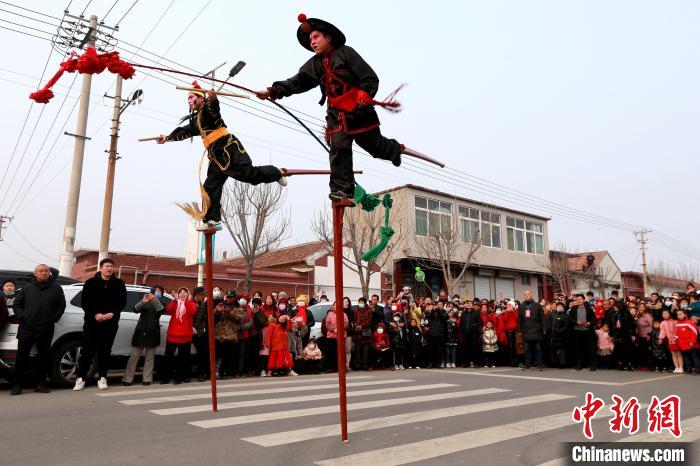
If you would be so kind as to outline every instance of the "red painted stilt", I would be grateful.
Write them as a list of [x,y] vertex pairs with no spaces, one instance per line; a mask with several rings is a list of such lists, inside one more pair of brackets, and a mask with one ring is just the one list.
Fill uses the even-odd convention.
[[345,338],[343,301],[343,258],[342,254],[343,248],[343,221],[344,211],[346,207],[353,207],[354,203],[348,199],[333,201],[332,205],[333,209],[333,222],[334,234],[333,238],[334,248],[335,304],[335,308],[337,325],[337,344],[340,416],[341,428],[341,437],[343,442],[348,442],[347,421],[347,402],[346,383]]
[[216,230],[210,229],[205,232],[205,283],[207,303],[207,325],[209,349],[210,371],[212,408],[213,413],[218,411],[217,402],[216,367],[215,341],[213,295],[213,269],[212,246],[212,236],[216,234]]

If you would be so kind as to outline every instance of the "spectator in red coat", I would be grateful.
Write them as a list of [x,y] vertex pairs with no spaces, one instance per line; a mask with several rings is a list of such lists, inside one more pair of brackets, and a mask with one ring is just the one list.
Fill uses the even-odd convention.
[[516,367],[518,362],[517,358],[516,343],[516,336],[515,336],[518,324],[518,311],[513,302],[507,303],[505,312],[503,314],[503,319],[508,340],[507,345],[507,349],[508,359],[511,367]]
[[380,361],[381,367],[386,367],[390,360],[390,342],[388,334],[383,323],[379,323],[372,337],[372,350],[374,355],[373,359],[375,362],[374,367],[378,367],[377,361]]
[[[190,350],[193,334],[193,320],[197,310],[195,302],[189,298],[189,290],[183,287],[178,290],[177,298],[168,305],[166,312],[171,316],[168,328],[165,351],[164,372],[160,382],[164,384],[168,383],[175,370],[175,384],[189,381],[189,368]],[[177,361],[175,361],[175,354],[177,350]]]
[[685,309],[679,309],[677,312],[676,335],[678,345],[683,355],[686,371],[693,373],[700,373],[700,359],[698,339],[698,331],[697,326],[692,320],[688,318]]

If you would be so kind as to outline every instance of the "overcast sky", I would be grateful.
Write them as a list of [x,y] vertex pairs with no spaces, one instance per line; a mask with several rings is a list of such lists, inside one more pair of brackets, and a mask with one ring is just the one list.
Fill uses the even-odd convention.
[[[588,215],[544,204],[529,195],[626,223],[646,226],[666,236],[650,236],[648,261],[699,264],[697,182],[700,165],[700,50],[700,3],[693,1],[549,1],[354,2],[352,7],[337,2],[303,1],[303,13],[333,22],[380,76],[380,98],[404,82],[409,84],[398,96],[405,110],[396,115],[379,110],[383,133],[445,162],[449,169],[395,167],[356,154],[355,163],[366,171],[357,181],[372,192],[405,183],[421,184],[456,195],[549,216],[550,248],[564,243],[577,251],[608,249],[623,270],[640,268],[639,250],[632,231],[579,222]],[[0,118],[3,136],[0,142],[0,173],[7,177],[0,187],[0,214],[15,215],[0,244],[0,268],[29,268],[39,261],[58,265],[74,140],[62,132],[75,132],[77,109],[61,129],[79,94],[81,75],[60,108],[74,76],[66,73],[54,88],[56,96],[45,108],[29,140],[43,106],[34,105],[10,165],[9,161],[31,102],[26,96],[36,88],[50,49],[50,43],[0,28],[5,51],[0,73],[5,105]],[[296,40],[298,6],[294,2],[194,0],[158,0],[139,1],[120,23],[119,39],[203,72],[227,60],[222,74],[239,59],[248,62],[236,82],[254,88],[264,88],[273,81],[291,76],[311,56]],[[168,144],[138,143],[137,138],[170,132],[187,109],[185,93],[140,71],[124,85],[125,94],[144,89],[143,104],[126,110],[121,128],[110,249],[179,256],[185,255],[187,216],[173,203],[199,199],[196,169],[203,148],[199,140]],[[222,112],[229,129],[239,136],[255,163],[295,168],[328,168],[327,157],[314,140],[277,110],[249,101],[253,115],[225,105]],[[76,247],[98,248],[106,171],[111,101],[101,96],[113,92],[114,76],[106,72],[94,77],[79,213]],[[288,245],[314,239],[309,224],[316,210],[326,205],[327,177],[290,178],[286,201],[292,213]],[[281,102],[310,115],[303,118],[318,125],[325,112],[317,89]],[[23,26],[52,31],[52,26],[0,11],[0,26],[34,32]],[[60,19],[65,1],[14,2]],[[134,0],[120,0],[105,21],[112,25],[123,16]],[[84,14],[104,15],[115,0],[94,0]],[[62,57],[53,53],[41,86],[57,69]],[[44,166],[19,211],[17,204],[43,162]],[[219,234],[218,248],[235,248],[231,239]],[[70,12],[79,15],[88,1],[74,0]],[[58,21],[2,5],[6,9],[54,23]],[[503,186],[527,193],[503,197]],[[151,63],[124,51],[123,59]],[[176,42],[178,36],[204,6],[208,5]],[[488,181],[473,181],[456,169]]]

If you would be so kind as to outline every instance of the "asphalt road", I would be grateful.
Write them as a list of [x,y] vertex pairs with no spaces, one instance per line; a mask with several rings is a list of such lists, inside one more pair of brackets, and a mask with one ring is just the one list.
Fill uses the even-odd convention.
[[[403,464],[559,464],[563,442],[585,441],[581,425],[570,420],[573,407],[583,404],[587,390],[607,402],[593,422],[594,441],[617,441],[628,437],[628,433],[614,434],[609,431],[611,395],[634,396],[647,405],[653,396],[681,395],[683,442],[700,439],[700,403],[697,392],[700,376],[661,374],[645,372],[546,370],[542,372],[500,368],[353,372],[348,375],[349,443],[343,444],[339,436],[336,375],[233,380],[219,382],[219,413],[211,413],[208,383],[121,387],[116,378],[108,391],[98,391],[93,385],[84,391],[55,390],[45,395],[26,390],[22,396],[0,395],[0,414],[3,428],[0,443],[0,463],[29,465],[194,464],[274,465]],[[640,432],[634,438],[641,440],[671,439],[670,435],[646,435],[646,408],[640,409]]]

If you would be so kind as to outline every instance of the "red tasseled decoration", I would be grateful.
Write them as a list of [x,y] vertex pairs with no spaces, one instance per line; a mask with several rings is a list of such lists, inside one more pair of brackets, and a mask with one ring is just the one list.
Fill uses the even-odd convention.
[[305,33],[310,33],[312,28],[311,29],[311,25],[307,22],[303,22],[301,26],[301,30]]
[[372,100],[372,104],[380,106],[391,112],[397,113],[401,111],[401,104],[395,98],[398,93],[406,84],[404,83],[388,95],[384,100],[380,101]]
[[98,56],[94,47],[89,47],[86,51],[78,60],[76,70],[82,74],[99,74],[105,69],[106,63]]
[[111,52],[100,55],[100,59],[104,61],[109,72],[114,73],[118,73],[121,67],[121,61],[118,52]]
[[298,16],[298,21],[301,23],[305,23],[307,20],[307,18],[305,14],[304,13],[300,13]]
[[124,61],[120,60],[121,64],[120,71],[119,69],[118,73],[122,78],[123,79],[130,79],[134,76],[135,72],[135,71],[134,67],[130,64]]
[[76,70],[78,59],[74,58],[75,54],[75,52],[71,52],[69,59],[61,63],[61,68],[65,71],[71,73],[75,72]]
[[50,99],[54,97],[53,92],[47,88],[43,88],[39,90],[30,94],[29,98],[39,103],[43,103],[44,104],[48,103]]

